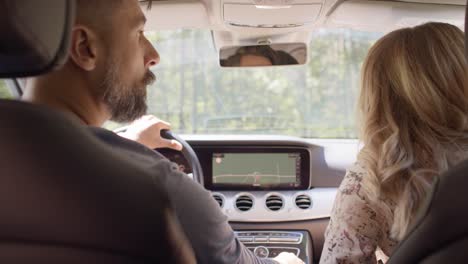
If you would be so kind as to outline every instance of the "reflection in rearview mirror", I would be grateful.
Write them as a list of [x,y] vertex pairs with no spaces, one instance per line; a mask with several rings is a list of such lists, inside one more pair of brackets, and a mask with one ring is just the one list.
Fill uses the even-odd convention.
[[303,43],[285,43],[283,44],[264,45],[246,46],[241,46],[225,47],[220,50],[220,65],[223,67],[253,67],[266,66],[289,65],[305,64],[307,60],[307,46]]

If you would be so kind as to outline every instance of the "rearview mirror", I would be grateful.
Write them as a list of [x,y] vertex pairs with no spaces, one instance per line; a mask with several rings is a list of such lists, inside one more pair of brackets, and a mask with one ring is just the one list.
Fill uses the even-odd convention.
[[239,46],[223,47],[220,51],[220,65],[223,67],[253,67],[266,66],[289,65],[301,65],[306,63],[307,59],[307,46],[303,43],[284,43],[280,44],[265,45],[243,46]]

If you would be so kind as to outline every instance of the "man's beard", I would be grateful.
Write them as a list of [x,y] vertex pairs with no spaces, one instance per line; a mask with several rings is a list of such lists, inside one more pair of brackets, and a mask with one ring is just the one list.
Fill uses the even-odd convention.
[[139,82],[133,87],[124,85],[119,78],[120,68],[118,63],[108,63],[105,77],[100,90],[101,98],[108,109],[110,113],[112,122],[113,121],[121,123],[132,122],[147,113],[147,105],[146,101],[147,97],[146,87],[152,84],[156,79],[155,75],[150,71],[148,70],[141,82]]

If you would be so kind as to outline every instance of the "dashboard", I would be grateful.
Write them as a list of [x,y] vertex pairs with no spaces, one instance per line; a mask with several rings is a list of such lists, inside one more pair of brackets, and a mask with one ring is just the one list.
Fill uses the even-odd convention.
[[[281,250],[295,253],[307,263],[318,263],[323,245],[323,238],[338,187],[345,173],[345,169],[353,163],[358,151],[358,144],[352,140],[307,140],[299,138],[279,136],[189,136],[183,137],[192,147],[197,155],[204,174],[204,187],[211,192],[223,212],[227,215],[231,225],[242,242],[257,255],[261,257],[274,257]],[[179,169],[189,175],[192,171],[190,166],[181,153],[173,150],[162,149],[158,151],[170,160],[178,164]],[[297,236],[302,239],[296,241]]]

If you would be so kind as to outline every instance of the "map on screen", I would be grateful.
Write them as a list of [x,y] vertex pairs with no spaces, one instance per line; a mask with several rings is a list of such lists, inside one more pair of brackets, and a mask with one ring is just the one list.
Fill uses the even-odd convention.
[[243,185],[250,186],[289,186],[294,187],[300,185],[300,174],[301,158],[299,153],[214,153],[212,162],[213,174],[213,184]]

